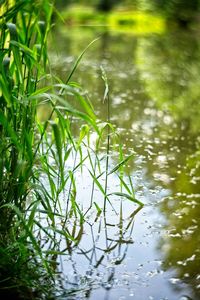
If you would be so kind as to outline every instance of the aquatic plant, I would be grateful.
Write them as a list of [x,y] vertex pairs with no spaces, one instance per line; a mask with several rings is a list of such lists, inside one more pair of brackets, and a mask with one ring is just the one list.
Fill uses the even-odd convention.
[[[57,270],[57,256],[66,254],[66,249],[61,249],[61,240],[66,239],[69,253],[71,243],[78,244],[81,238],[85,219],[92,206],[96,209],[97,217],[102,213],[106,213],[106,204],[112,205],[111,196],[124,197],[142,206],[140,202],[135,199],[133,187],[126,183],[121,173],[119,177],[121,184],[121,191],[108,193],[107,189],[109,176],[122,170],[123,166],[131,157],[124,158],[119,154],[119,163],[110,169],[108,162],[110,138],[117,138],[117,134],[109,121],[105,125],[97,120],[91,102],[83,95],[79,84],[70,81],[87,47],[76,60],[64,82],[52,74],[48,58],[47,45],[48,34],[52,24],[53,2],[45,0],[39,0],[35,2],[28,0],[6,0],[1,2],[0,15],[0,25],[1,29],[0,40],[0,140],[0,211],[1,215],[0,228],[0,295],[15,294],[21,299],[48,299],[54,297],[56,292],[54,287],[55,277]],[[89,205],[85,211],[77,200],[77,179],[85,166],[92,179],[92,190]],[[94,201],[94,184],[103,196],[103,207]],[[107,129],[107,155],[99,156],[99,151]],[[47,115],[44,121],[38,117],[38,112],[41,106],[47,107]],[[73,133],[73,126],[74,122],[81,124],[78,138]],[[91,143],[91,135],[94,131],[97,136],[95,146]],[[108,101],[108,84],[103,74],[106,87],[105,97]],[[105,160],[105,167],[102,171],[102,164]],[[105,186],[101,183],[106,180]],[[76,229],[79,228],[78,235]]]

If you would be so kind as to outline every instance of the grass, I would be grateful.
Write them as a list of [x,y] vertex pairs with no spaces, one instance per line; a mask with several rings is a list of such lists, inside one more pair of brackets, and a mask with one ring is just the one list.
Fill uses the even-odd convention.
[[[140,202],[135,199],[133,187],[124,179],[123,167],[130,157],[124,158],[119,150],[119,163],[111,169],[109,164],[110,146],[110,139],[119,137],[110,122],[108,110],[108,122],[103,124],[97,120],[92,105],[88,99],[84,97],[78,84],[70,81],[84,54],[93,42],[79,56],[72,67],[64,82],[52,74],[49,62],[47,47],[48,35],[52,25],[53,2],[45,0],[32,1],[26,0],[1,0],[0,17],[0,115],[0,209],[1,216],[0,227],[0,295],[3,297],[16,295],[19,299],[52,299],[56,297],[56,287],[57,257],[73,250],[72,244],[78,245],[82,236],[84,223],[90,209],[94,206],[98,217],[102,214],[106,215],[106,204],[113,206],[110,197],[123,197],[142,206]],[[77,199],[78,188],[77,180],[86,167],[92,179],[90,203],[85,212]],[[108,193],[109,176],[119,171],[120,191]],[[48,106],[48,113],[44,122],[38,118],[38,108],[43,105]],[[97,203],[94,199],[94,186],[97,186],[99,192],[103,197],[103,203]],[[107,80],[103,72],[103,77],[106,88],[105,97],[109,109],[109,93]],[[107,153],[102,155],[100,151],[101,145],[107,135]],[[80,123],[80,129],[78,137],[73,134],[73,122]],[[90,136],[94,131],[97,137],[95,146],[91,144]],[[64,238],[67,246],[65,250],[61,249],[61,242]],[[76,105],[72,106],[68,101],[70,97]],[[71,229],[71,222],[75,223]]]

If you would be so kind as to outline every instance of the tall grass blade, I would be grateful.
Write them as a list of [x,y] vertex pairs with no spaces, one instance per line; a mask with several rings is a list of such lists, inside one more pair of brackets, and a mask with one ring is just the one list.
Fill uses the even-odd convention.
[[[65,84],[68,84],[70,80],[78,66],[83,56],[90,46],[94,44],[98,39],[99,41],[99,38],[94,39],[92,42],[91,41],[88,45],[82,52],[78,57],[74,65],[65,82]],[[62,95],[62,90],[61,93]]]
[[109,175],[110,175],[115,172],[123,166],[132,158],[134,154],[130,154],[130,155],[121,161],[119,161],[121,162],[117,164],[108,174]]
[[132,196],[129,195],[129,194],[118,192],[115,192],[107,194],[107,197],[113,195],[114,195],[125,198],[140,205],[141,206],[143,206],[143,203],[136,199]]

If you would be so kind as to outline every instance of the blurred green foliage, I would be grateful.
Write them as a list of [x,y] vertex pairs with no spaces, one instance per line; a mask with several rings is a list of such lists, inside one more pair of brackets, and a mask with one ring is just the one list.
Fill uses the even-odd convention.
[[178,122],[183,122],[184,121],[190,132],[194,133],[198,133],[200,129],[199,124],[199,119],[200,115],[197,107],[200,108],[199,97],[200,91],[199,87],[200,69],[199,40],[197,34],[192,34],[188,35],[185,31],[179,31],[176,33],[167,33],[161,40],[158,36],[153,36],[147,40],[148,39],[140,39],[137,51],[137,58],[138,68],[140,69],[141,77],[144,81],[146,89],[151,98],[155,101],[159,108],[169,110]]
[[200,12],[200,0],[189,0],[191,1],[185,0],[132,0],[134,1],[128,0],[95,0],[91,1],[81,0],[76,1],[72,0],[66,0],[68,1],[61,0],[57,0],[56,4],[58,8],[62,7],[66,7],[69,5],[73,5],[90,6],[100,11],[107,12],[115,9],[119,7],[122,9],[127,10],[131,7],[135,10],[148,11],[148,12],[157,13],[165,17],[170,21],[174,21],[182,27],[186,27],[192,22],[198,19],[198,16]]
[[153,12],[158,12],[166,17],[170,20],[174,20],[179,22],[178,23],[182,26],[187,26],[188,22],[194,21],[197,15],[200,11],[200,1],[198,0],[189,0],[191,1],[185,0],[149,0],[151,1],[143,0],[138,0],[138,8],[144,10],[152,11]]
[[79,1],[71,0],[66,0],[68,1],[62,0],[57,0],[56,3],[57,7],[65,7],[69,5],[80,5],[91,6],[96,8],[101,11],[109,11],[116,7],[118,5],[126,7],[127,6],[133,6],[137,4],[137,0],[123,0],[125,1],[119,0],[87,0],[89,1],[83,0],[77,0]]

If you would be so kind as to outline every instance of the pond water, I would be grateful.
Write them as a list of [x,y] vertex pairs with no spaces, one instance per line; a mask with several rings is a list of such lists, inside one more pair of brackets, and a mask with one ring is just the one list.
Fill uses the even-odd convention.
[[[112,226],[119,218],[119,214],[114,214],[108,211],[105,219],[96,220],[89,217],[80,242],[62,261],[63,285],[66,290],[71,292],[58,299],[124,300],[122,299],[153,300],[200,299],[200,236],[199,232],[200,220],[200,78],[200,42],[198,33],[194,32],[174,31],[159,35],[138,36],[106,30],[102,28],[69,28],[64,26],[52,36],[51,59],[52,68],[64,79],[67,75],[74,59],[96,37],[101,37],[88,50],[73,78],[81,84],[89,97],[99,118],[105,121],[107,117],[107,106],[103,104],[104,84],[101,78],[100,65],[105,69],[109,81],[111,119],[120,133],[125,153],[134,151],[134,158],[129,161],[127,171],[131,176],[135,188],[136,198],[144,203],[144,207],[137,212],[137,207],[131,208],[129,201],[123,200],[123,217],[133,213],[135,217],[128,220],[124,218],[123,225],[125,229],[121,235],[120,222]],[[87,198],[87,187],[90,183],[84,175],[79,188],[82,192],[83,197]]]

